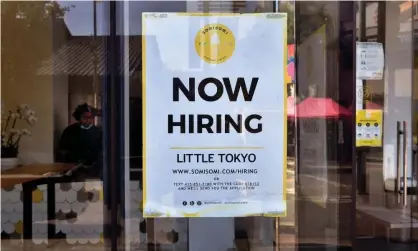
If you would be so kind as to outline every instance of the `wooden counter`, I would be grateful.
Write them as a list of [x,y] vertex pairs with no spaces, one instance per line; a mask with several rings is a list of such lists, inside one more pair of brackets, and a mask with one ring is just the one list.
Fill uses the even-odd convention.
[[63,174],[72,168],[77,164],[65,163],[53,163],[49,164],[38,164],[22,165],[12,169],[1,172],[1,188],[7,188],[12,187],[17,184],[21,184],[26,182],[48,177],[47,175],[48,173]]

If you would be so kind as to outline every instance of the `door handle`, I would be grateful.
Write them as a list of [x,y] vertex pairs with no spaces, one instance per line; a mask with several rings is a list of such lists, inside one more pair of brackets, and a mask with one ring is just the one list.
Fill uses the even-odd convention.
[[401,194],[401,184],[400,165],[400,137],[402,133],[401,129],[401,125],[400,121],[397,121],[396,136],[396,176],[395,193]]
[[[403,205],[405,206],[407,203],[407,177],[408,179],[407,172],[407,159],[408,155],[407,148],[407,121],[397,121],[397,126],[396,155],[396,181],[395,192],[400,195],[401,193],[403,196]],[[400,166],[402,162],[402,167]],[[402,145],[401,143],[402,140]]]
[[408,157],[407,144],[407,122],[405,121],[403,121],[403,135],[402,133],[403,139],[403,182],[403,204],[404,206],[407,205],[407,201],[408,187],[407,180],[408,176],[407,171],[407,161]]

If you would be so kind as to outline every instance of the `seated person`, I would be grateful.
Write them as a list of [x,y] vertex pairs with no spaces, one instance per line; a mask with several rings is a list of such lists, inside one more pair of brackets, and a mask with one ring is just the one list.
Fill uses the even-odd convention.
[[[60,186],[72,186],[68,183],[85,181],[86,179],[93,178],[99,178],[101,175],[101,152],[102,138],[100,129],[94,125],[94,118],[96,115],[96,110],[87,104],[81,104],[74,111],[73,116],[77,122],[67,127],[62,134],[59,142],[57,154],[57,160],[61,162],[80,164],[84,164],[84,167],[76,170],[70,176],[66,176],[59,179]],[[73,211],[67,213],[60,210],[60,211],[56,213],[56,219],[63,220],[74,219],[80,214]],[[94,195],[91,191],[86,191],[85,186],[77,193],[85,201],[91,201]],[[84,212],[85,208],[81,210]]]
[[97,176],[100,174],[100,167],[102,137],[100,129],[94,125],[94,118],[96,115],[96,110],[87,104],[86,103],[78,106],[74,111],[73,116],[77,121],[77,122],[67,127],[62,134],[58,147],[59,161],[69,163],[82,163],[87,166],[91,166],[89,170],[93,172],[92,175]]

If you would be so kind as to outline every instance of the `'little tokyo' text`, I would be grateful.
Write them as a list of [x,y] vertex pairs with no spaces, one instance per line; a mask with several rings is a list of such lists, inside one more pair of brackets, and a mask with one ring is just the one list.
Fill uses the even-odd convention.
[[251,163],[256,161],[256,155],[252,153],[248,154],[249,153],[226,153],[228,154],[223,153],[215,154],[211,154],[213,153],[208,154],[207,154],[185,153],[187,154],[177,154],[177,163],[214,163],[215,161],[215,156],[217,156],[217,160],[221,163],[225,162],[230,163],[242,163],[249,162]]

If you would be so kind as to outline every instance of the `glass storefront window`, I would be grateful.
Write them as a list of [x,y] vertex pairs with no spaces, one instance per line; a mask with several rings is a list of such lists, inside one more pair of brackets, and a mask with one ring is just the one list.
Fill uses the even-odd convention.
[[[1,81],[2,135],[1,178],[2,250],[34,249],[65,250],[96,248],[102,250],[234,250],[238,251],[267,250],[415,250],[417,238],[417,130],[416,101],[417,85],[416,59],[417,1],[163,1],[34,1],[3,1],[1,5],[2,36]],[[142,16],[144,12],[258,13],[287,12],[286,84],[287,94],[287,164],[285,176],[287,213],[285,217],[154,218],[143,218],[143,119],[142,58],[143,25]],[[356,42],[375,42],[384,47],[384,74],[381,80],[358,80]],[[381,111],[381,145],[357,147],[357,128],[358,110]],[[198,71],[205,70],[203,61],[190,59],[189,68]]]

